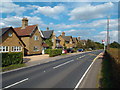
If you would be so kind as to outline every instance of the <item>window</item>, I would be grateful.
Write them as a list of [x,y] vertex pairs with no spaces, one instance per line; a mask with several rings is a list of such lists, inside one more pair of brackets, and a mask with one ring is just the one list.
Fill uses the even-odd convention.
[[21,52],[22,51],[22,47],[17,46],[13,46],[12,48],[12,52]]
[[0,46],[0,52],[9,52],[9,47],[7,46]]
[[34,36],[34,40],[39,40],[38,36]]
[[72,44],[72,41],[69,43]]
[[68,41],[64,42],[67,44],[70,42]]
[[12,37],[12,33],[10,31],[8,34],[9,37]]
[[39,51],[38,47],[36,46],[34,46],[34,51]]

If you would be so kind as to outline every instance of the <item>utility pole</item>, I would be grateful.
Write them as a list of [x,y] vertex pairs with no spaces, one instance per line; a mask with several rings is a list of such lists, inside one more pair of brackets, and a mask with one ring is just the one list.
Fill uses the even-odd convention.
[[110,39],[109,32],[109,25],[110,19],[109,21],[110,17],[111,16],[108,16],[107,21],[107,51],[109,48]]

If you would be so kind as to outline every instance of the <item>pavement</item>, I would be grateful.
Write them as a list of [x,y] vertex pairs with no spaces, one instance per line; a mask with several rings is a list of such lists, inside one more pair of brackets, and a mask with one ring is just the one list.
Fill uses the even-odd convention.
[[[20,69],[15,71],[4,73],[2,75],[2,87],[3,89],[12,88],[72,88],[72,89],[76,87],[77,84],[78,86],[77,88],[81,87],[78,84],[78,83],[81,79],[85,73],[88,68],[96,57],[97,56],[102,52],[103,52],[103,50],[99,50],[97,51],[87,52],[79,54],[72,56],[61,58],[57,60],[56,60],[41,64],[37,64],[37,65],[26,68]],[[92,77],[92,80],[94,80],[94,77]],[[96,69],[95,67],[94,69]]]

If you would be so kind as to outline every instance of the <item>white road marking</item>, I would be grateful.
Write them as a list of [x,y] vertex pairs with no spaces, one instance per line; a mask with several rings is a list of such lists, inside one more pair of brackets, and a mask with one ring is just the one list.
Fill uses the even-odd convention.
[[6,89],[16,85],[28,80],[28,78],[24,79],[20,81],[10,85],[3,88],[4,89]]
[[85,56],[85,55],[82,56],[78,58],[86,57]]
[[44,72],[46,72],[45,70]]
[[90,69],[94,63],[96,59],[97,59],[100,54],[93,60],[93,61],[85,72],[82,77],[77,84],[74,89],[75,90],[79,87],[82,81]]
[[75,60],[71,60],[69,61],[64,63],[57,66],[53,67],[53,69],[60,67],[73,61]]

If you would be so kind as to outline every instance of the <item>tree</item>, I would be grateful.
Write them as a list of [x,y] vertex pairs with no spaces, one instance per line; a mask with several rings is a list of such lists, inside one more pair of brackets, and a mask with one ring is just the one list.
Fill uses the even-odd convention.
[[109,45],[111,48],[120,48],[120,44],[117,42],[115,41]]
[[49,44],[49,48],[52,48],[53,45],[52,38],[48,38],[50,39],[46,39],[45,42],[48,46]]

